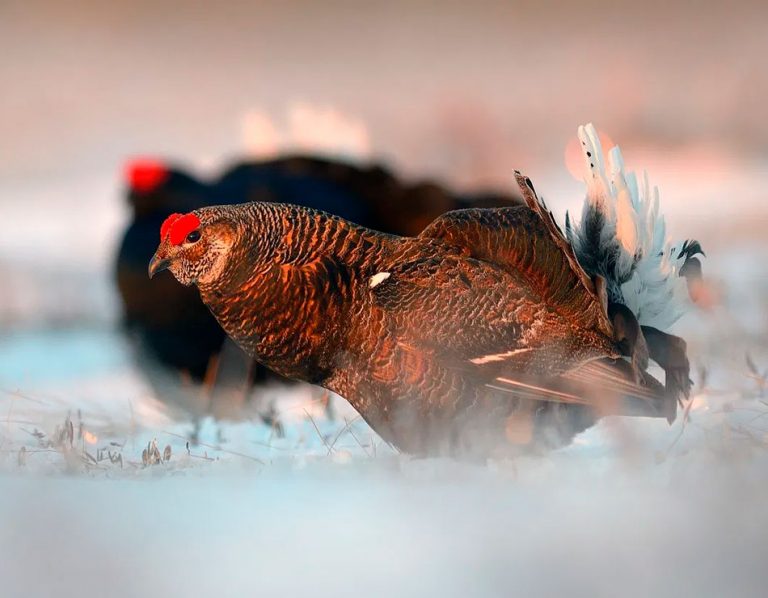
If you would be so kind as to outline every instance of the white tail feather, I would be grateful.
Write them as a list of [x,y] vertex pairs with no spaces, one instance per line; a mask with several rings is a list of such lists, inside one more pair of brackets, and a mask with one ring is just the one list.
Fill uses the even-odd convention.
[[[590,273],[605,276],[610,287],[613,282],[614,300],[620,300],[636,315],[640,323],[664,330],[671,326],[691,305],[685,279],[678,276],[686,258],[680,253],[681,245],[673,245],[667,237],[664,219],[659,210],[659,189],[650,186],[647,173],[643,172],[640,183],[634,173],[626,172],[622,156],[618,146],[611,149],[606,163],[597,131],[592,123],[578,128],[578,133],[585,161],[586,197],[580,226],[574,229],[574,244],[577,255]],[[587,239],[587,218],[595,211],[601,213],[604,221],[598,233],[592,228],[591,234],[600,234],[598,239]],[[580,252],[592,251],[592,255],[581,257]],[[603,258],[608,255],[616,259],[612,261]],[[599,248],[596,256],[594,249],[595,245]],[[614,271],[603,271],[609,267]]]

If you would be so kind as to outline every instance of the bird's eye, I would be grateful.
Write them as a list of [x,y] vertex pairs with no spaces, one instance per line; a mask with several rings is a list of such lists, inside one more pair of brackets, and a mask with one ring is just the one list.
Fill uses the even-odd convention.
[[201,235],[199,230],[194,230],[187,235],[186,240],[187,243],[194,243],[198,241],[200,239]]

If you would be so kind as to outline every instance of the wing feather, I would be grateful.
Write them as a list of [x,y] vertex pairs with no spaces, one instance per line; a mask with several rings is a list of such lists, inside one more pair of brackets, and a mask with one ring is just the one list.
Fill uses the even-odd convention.
[[596,330],[612,338],[612,328],[598,289],[580,265],[571,246],[543,202],[539,200],[529,179],[518,172],[516,176],[527,205],[510,208],[460,210],[447,213],[434,221],[421,233],[420,237],[439,239],[457,248],[466,255],[501,267],[514,277],[522,279],[548,306],[585,329]]

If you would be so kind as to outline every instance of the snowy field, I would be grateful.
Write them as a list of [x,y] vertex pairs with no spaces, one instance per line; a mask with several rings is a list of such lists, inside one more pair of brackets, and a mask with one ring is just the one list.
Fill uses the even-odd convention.
[[[658,420],[608,418],[555,453],[481,465],[407,458],[384,444],[343,401],[305,387],[258,389],[238,421],[190,420],[169,397],[156,396],[114,323],[114,300],[107,271],[108,251],[63,270],[50,267],[51,255],[26,254],[33,266],[17,269],[14,260],[4,262],[20,283],[4,306],[7,328],[0,338],[0,573],[4,596],[164,595],[469,596],[551,595],[600,596],[764,596],[768,582],[764,561],[768,555],[768,395],[765,376],[768,365],[768,273],[765,244],[709,246],[705,267],[717,305],[682,321],[676,331],[688,339],[696,388],[688,410],[672,427]],[[278,422],[284,433],[264,423],[265,414]],[[178,392],[192,398],[202,389],[186,388]]]
[[[286,435],[279,440],[265,424],[204,421],[199,427],[168,417],[162,404],[145,393],[117,338],[91,333],[10,340],[18,345],[45,342],[51,363],[63,358],[83,371],[52,369],[53,380],[23,394],[5,393],[0,485],[0,510],[4,520],[0,537],[0,572],[6,596],[77,596],[97,588],[112,596],[216,595],[425,596],[583,595],[588,596],[764,596],[768,489],[766,482],[768,407],[761,399],[761,386],[745,368],[730,375],[714,367],[711,387],[697,391],[686,426],[682,418],[671,428],[659,421],[610,420],[578,438],[573,446],[552,454],[477,466],[442,460],[414,460],[394,453],[379,441],[339,405],[332,421],[303,390],[276,396]],[[2,347],[3,364],[8,362],[8,347]]]

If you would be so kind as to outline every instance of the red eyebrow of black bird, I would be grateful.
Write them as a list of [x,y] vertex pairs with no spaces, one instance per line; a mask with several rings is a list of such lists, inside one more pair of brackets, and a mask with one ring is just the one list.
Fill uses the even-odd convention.
[[161,241],[169,238],[171,244],[176,245],[182,244],[187,235],[191,232],[197,229],[200,225],[200,219],[193,213],[189,213],[185,215],[178,213],[173,213],[163,223],[161,227],[160,234]]
[[161,161],[150,159],[137,159],[128,163],[125,168],[125,174],[131,189],[139,193],[149,193],[154,191],[169,179],[169,171],[166,165]]

